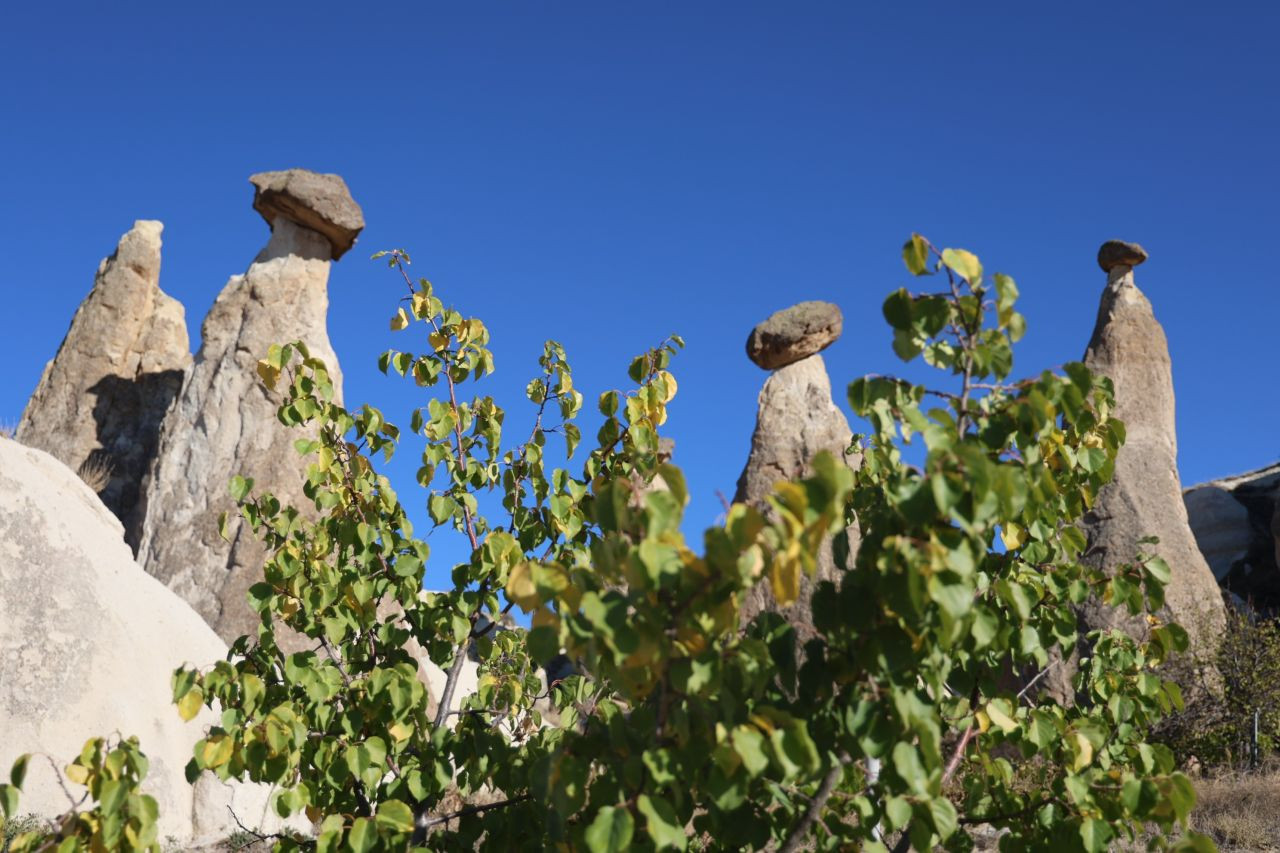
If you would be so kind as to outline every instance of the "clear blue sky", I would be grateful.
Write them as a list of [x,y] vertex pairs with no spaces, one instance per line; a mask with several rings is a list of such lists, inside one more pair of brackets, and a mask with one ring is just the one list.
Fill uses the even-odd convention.
[[[162,288],[185,303],[192,334],[229,275],[243,271],[265,241],[268,229],[251,207],[250,172],[299,166],[343,174],[365,211],[368,229],[332,274],[330,330],[345,373],[348,401],[372,401],[403,425],[417,393],[375,372],[399,288],[367,255],[395,245],[412,249],[419,273],[492,328],[499,369],[487,388],[512,409],[510,432],[523,431],[519,395],[547,336],[565,343],[584,391],[622,386],[628,357],[675,330],[690,343],[676,366],[682,389],[669,425],[693,491],[692,526],[711,523],[745,460],[762,373],[742,353],[747,331],[772,311],[804,299],[830,299],[845,311],[845,335],[826,355],[840,406],[846,382],[863,373],[899,371],[879,309],[884,294],[907,281],[897,250],[913,229],[944,245],[967,247],[1020,282],[1030,330],[1016,362],[1025,373],[1081,356],[1104,281],[1093,256],[1109,236],[1141,241],[1152,255],[1138,276],[1168,334],[1174,359],[1184,484],[1264,465],[1280,456],[1276,337],[1280,301],[1272,270],[1279,227],[1280,64],[1275,55],[1280,7],[1264,3],[481,3],[45,4],[8,4],[0,31],[1,250],[6,311],[0,313],[0,420],[15,422],[102,259],[138,217],[165,222]],[[393,473],[411,500],[410,459]]]

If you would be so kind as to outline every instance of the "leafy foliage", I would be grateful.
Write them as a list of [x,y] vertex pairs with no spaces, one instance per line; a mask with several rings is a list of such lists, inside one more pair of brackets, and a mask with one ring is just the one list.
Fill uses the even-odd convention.
[[[486,326],[443,303],[428,280],[412,280],[404,251],[379,253],[407,286],[390,328],[415,333],[414,351],[387,351],[378,365],[439,394],[408,418],[422,445],[418,477],[433,524],[466,538],[471,558],[453,567],[451,590],[420,593],[429,550],[374,458],[395,453],[402,434],[376,409],[337,406],[328,370],[300,342],[272,349],[258,366],[263,383],[282,390],[281,422],[303,429],[296,449],[310,460],[306,488],[318,520],[236,478],[231,494],[272,553],[250,597],[263,622],[210,669],[175,672],[173,699],[188,720],[205,704],[221,713],[187,769],[278,785],[277,811],[314,820],[316,836],[278,835],[278,850],[640,849],[761,848],[969,849],[968,825],[990,824],[1002,830],[1001,849],[1103,850],[1145,822],[1170,832],[1185,821],[1195,796],[1167,747],[1148,742],[1149,726],[1182,703],[1179,691],[1155,670],[1187,641],[1179,627],[1156,624],[1141,643],[1119,633],[1095,633],[1073,684],[1082,700],[1066,706],[1035,690],[1038,679],[1077,638],[1074,607],[1092,595],[1137,614],[1159,608],[1169,568],[1145,557],[1108,575],[1078,562],[1086,540],[1076,524],[1110,474],[1125,431],[1111,415],[1112,389],[1080,364],[1011,384],[1012,347],[1025,331],[1013,279],[997,273],[988,285],[978,257],[913,236],[902,252],[909,271],[942,283],[938,293],[893,292],[883,305],[897,354],[937,367],[956,384],[952,391],[870,376],[849,385],[851,406],[872,425],[857,469],[824,453],[803,481],[778,483],[767,511],[735,504],[695,549],[679,529],[688,494],[682,473],[659,455],[658,430],[678,389],[669,361],[683,343],[675,335],[631,362],[629,391],[606,391],[595,400],[603,423],[575,471],[547,439],[558,434],[571,462],[584,440],[576,421],[584,404],[562,346],[548,341],[527,391],[534,426],[520,444],[504,442],[505,413],[486,395],[463,400],[461,389],[494,370]],[[793,601],[828,536],[844,571],[816,586],[811,603],[818,636],[799,649],[793,628],[774,612],[741,625],[738,604],[754,584],[768,582],[782,605]],[[416,647],[449,674],[436,704],[417,677]],[[453,713],[452,695],[467,654],[479,659],[479,688]],[[314,648],[287,655],[276,640],[282,627],[308,638]],[[539,669],[564,655],[574,673],[547,685]],[[513,606],[530,615],[531,629],[497,627]],[[500,494],[501,516],[485,517],[477,495]],[[908,465],[905,445],[923,442],[923,465]],[[854,522],[862,535],[855,555],[844,530]],[[1213,849],[1192,836],[1186,849]]]
[[[1204,768],[1241,770],[1253,767],[1280,749],[1280,621],[1228,607],[1226,625],[1210,666],[1202,666],[1193,658],[1175,663],[1171,677],[1194,690],[1211,691],[1221,698],[1217,701],[1196,703],[1160,722],[1156,733],[1159,740],[1168,744],[1182,760],[1197,760]],[[1254,745],[1255,717],[1257,725],[1256,749]],[[1212,683],[1207,683],[1206,672],[1212,675]]]

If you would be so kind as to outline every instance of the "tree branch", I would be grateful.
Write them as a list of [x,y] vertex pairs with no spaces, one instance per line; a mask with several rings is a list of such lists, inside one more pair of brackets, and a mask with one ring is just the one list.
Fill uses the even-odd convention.
[[828,771],[824,776],[817,791],[799,822],[794,826],[781,848],[778,853],[795,853],[800,847],[828,801],[843,774],[847,756],[842,756]]

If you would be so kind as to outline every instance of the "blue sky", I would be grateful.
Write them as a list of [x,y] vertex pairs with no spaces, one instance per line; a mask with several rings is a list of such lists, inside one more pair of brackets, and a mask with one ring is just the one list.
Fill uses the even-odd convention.
[[[911,230],[972,251],[1019,281],[1030,331],[1016,358],[1022,374],[1081,356],[1104,281],[1093,255],[1112,236],[1143,242],[1152,255],[1138,276],[1167,331],[1174,360],[1183,483],[1262,466],[1280,457],[1275,334],[1280,299],[1270,273],[1279,224],[1280,67],[1273,43],[1280,7],[1259,3],[1027,4],[678,3],[300,4],[10,4],[0,36],[0,155],[6,167],[0,218],[4,312],[0,314],[0,420],[15,422],[100,262],[136,218],[165,222],[162,287],[185,304],[192,334],[229,276],[244,270],[268,236],[251,203],[250,172],[299,166],[343,174],[369,223],[357,247],[332,270],[330,329],[352,401],[373,401],[398,423],[424,398],[375,371],[399,288],[384,268],[366,259],[375,249],[404,246],[447,298],[490,324],[499,370],[485,388],[511,409],[509,436],[524,433],[520,395],[545,337],[563,341],[587,395],[625,384],[628,358],[675,330],[690,344],[675,366],[682,388],[668,423],[692,489],[691,530],[712,522],[745,461],[762,373],[742,353],[747,332],[770,312],[804,299],[830,299],[845,311],[845,335],[826,354],[840,406],[846,382],[864,373],[900,371],[878,308],[886,292],[908,282],[897,251]],[[413,502],[411,452],[392,474]]]

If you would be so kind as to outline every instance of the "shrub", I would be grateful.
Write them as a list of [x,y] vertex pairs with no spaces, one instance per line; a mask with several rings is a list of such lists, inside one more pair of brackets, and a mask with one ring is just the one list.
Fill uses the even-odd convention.
[[[1169,568],[1155,558],[1103,573],[1079,564],[1086,538],[1076,524],[1110,474],[1125,431],[1111,415],[1111,386],[1080,365],[1011,383],[1012,347],[1024,330],[1013,279],[997,273],[988,284],[977,257],[912,236],[902,252],[910,272],[940,282],[935,293],[894,292],[883,305],[896,353],[942,370],[948,388],[868,376],[849,385],[851,406],[873,426],[856,471],[827,454],[813,460],[811,478],[778,484],[768,514],[735,504],[695,549],[680,532],[687,491],[682,473],[659,454],[659,432],[678,386],[668,367],[682,343],[675,335],[630,362],[630,391],[606,390],[595,401],[603,421],[577,472],[552,464],[552,435],[572,460],[584,440],[576,421],[584,403],[562,346],[548,341],[527,389],[533,427],[519,444],[503,443],[507,414],[488,397],[460,393],[495,367],[484,323],[446,306],[426,279],[412,280],[405,252],[380,253],[407,287],[391,328],[417,331],[415,350],[385,352],[379,366],[441,393],[410,414],[409,429],[423,441],[418,476],[433,524],[464,537],[471,557],[453,568],[453,589],[420,596],[427,549],[374,458],[395,453],[402,434],[376,408],[337,406],[327,368],[300,343],[272,348],[258,368],[265,384],[283,389],[280,421],[303,430],[296,449],[311,460],[305,492],[321,515],[315,522],[239,477],[231,485],[242,514],[271,548],[262,581],[249,591],[262,625],[212,668],[174,673],[174,702],[188,720],[204,705],[221,711],[188,769],[278,785],[277,811],[315,820],[317,836],[276,835],[276,849],[369,850],[778,848],[969,849],[968,826],[993,825],[1004,849],[1103,850],[1149,821],[1162,835],[1185,823],[1195,795],[1167,747],[1147,741],[1148,728],[1181,699],[1156,669],[1187,642],[1177,625],[1159,625],[1141,643],[1116,632],[1090,634],[1091,658],[1075,677],[1083,702],[1065,708],[1009,683],[1009,670],[1043,672],[1054,648],[1078,641],[1073,607],[1092,594],[1137,613],[1160,606]],[[810,603],[818,636],[799,650],[793,628],[774,612],[740,625],[739,602],[755,583],[768,583],[781,605],[794,601],[823,541],[833,535],[842,573],[816,586]],[[449,676],[434,714],[405,644],[413,639]],[[449,702],[469,648],[479,657],[479,688],[454,715]],[[317,650],[285,655],[275,640],[278,624],[313,639]],[[565,654],[578,672],[546,689],[538,668]],[[515,606],[531,616],[531,628],[497,632],[492,627]],[[487,518],[476,496],[498,492],[502,511]],[[925,462],[907,466],[903,446],[920,440]],[[855,555],[843,531],[853,522],[862,532]],[[1193,836],[1183,847],[1212,850],[1208,840]]]

